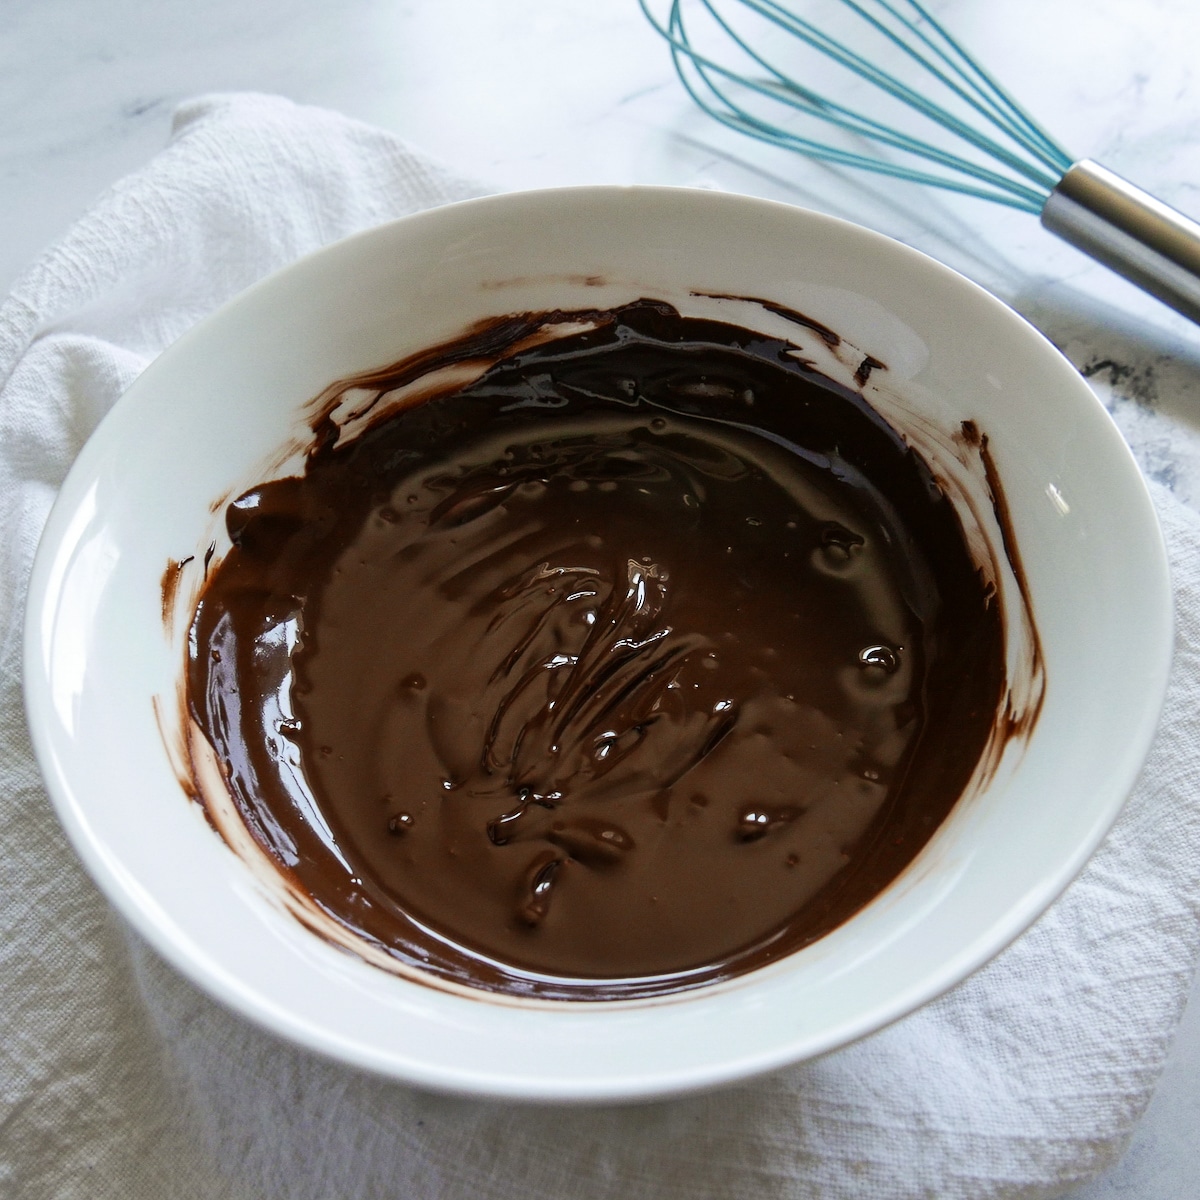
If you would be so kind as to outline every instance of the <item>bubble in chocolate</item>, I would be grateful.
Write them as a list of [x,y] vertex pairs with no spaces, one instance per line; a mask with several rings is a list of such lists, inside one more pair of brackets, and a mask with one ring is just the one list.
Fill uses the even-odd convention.
[[528,879],[526,893],[521,899],[517,911],[518,918],[526,925],[535,926],[541,923],[547,915],[556,879],[563,864],[562,860],[549,854],[538,855],[527,872]]
[[817,548],[812,552],[811,563],[818,571],[836,576],[846,576],[858,568],[861,554],[866,544],[866,538],[835,522],[826,524],[819,532]]
[[741,813],[737,826],[736,837],[743,842],[757,840],[793,821],[803,811],[797,806],[789,806],[770,808],[758,806],[748,808]]
[[899,669],[900,661],[898,653],[887,645],[877,644],[864,647],[859,651],[858,660],[863,667],[879,670],[889,675],[893,674]]
[[568,852],[571,857],[582,864],[593,867],[614,866],[635,848],[634,840],[623,827],[602,818],[577,817],[572,820],[557,822],[549,835],[550,840]]
[[741,815],[739,822],[739,836],[744,840],[748,840],[762,836],[767,832],[770,824],[770,818],[768,814],[759,810],[751,809]]

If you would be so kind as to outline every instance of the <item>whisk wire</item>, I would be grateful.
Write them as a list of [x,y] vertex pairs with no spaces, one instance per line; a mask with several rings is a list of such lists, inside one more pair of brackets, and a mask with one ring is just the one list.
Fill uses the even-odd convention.
[[[1056,182],[976,128],[964,122],[945,109],[775,0],[741,0],[743,5],[806,43],[852,72],[964,140],[1048,189]],[[1006,132],[1010,132],[993,111],[981,104],[978,95],[970,94],[885,24],[853,0],[842,0],[843,4],[986,120]],[[714,12],[711,0],[702,0],[709,13]],[[912,151],[926,157],[922,143],[922,149]],[[912,24],[900,18],[907,28],[912,29]],[[881,6],[894,13],[889,4]]]
[[[879,6],[895,20],[906,33],[926,47],[950,71],[950,76],[919,52],[917,48],[852,0],[842,0],[845,4],[911,59],[941,82],[946,88],[1020,146],[1044,161],[1041,146],[1030,146],[1028,139],[1028,120],[1015,119],[1012,103],[995,82],[961,51],[936,21],[917,4],[910,5],[924,21],[930,23],[933,33],[942,35],[947,45],[941,45],[918,24],[907,17],[885,0],[877,0]],[[964,136],[990,153],[995,153],[995,145],[988,138],[986,147],[979,139],[978,131],[922,97],[926,105],[922,109],[958,136]],[[1027,165],[1018,158],[1006,159],[1018,170],[1024,171]]]
[[974,188],[905,167],[881,162],[872,169],[912,181],[955,187],[959,191],[1003,203],[1019,202],[1016,206],[1032,210],[1039,204],[1039,193],[1016,184],[1010,178],[923,143],[853,111],[820,99],[790,83],[764,84],[737,76],[697,54],[687,55],[692,68],[703,80],[709,92],[727,106],[724,110],[714,109],[705,96],[693,88],[679,61],[675,63],[683,84],[700,108],[729,126],[765,142],[802,152],[810,157],[840,165],[861,166],[863,156],[783,130],[739,107],[713,76],[720,75],[734,78],[739,85],[773,99],[797,111],[816,116],[839,127],[938,163],[1005,190],[1011,196]]
[[[672,6],[672,25],[664,30],[648,11],[647,15],[670,44],[675,68],[687,92],[702,110],[728,127],[767,143],[802,153],[815,160],[870,170],[904,180],[946,188],[1028,211],[1036,211],[1042,199],[1039,193],[966,160],[937,149],[840,106],[836,106],[783,79],[770,86],[743,76],[700,54],[692,45],[674,35],[678,19],[678,2]],[[1003,191],[975,187],[955,179],[920,171],[908,166],[875,159],[807,138],[762,120],[736,103],[715,81],[709,72],[734,80],[740,86],[846,129],[907,151],[995,185]],[[725,108],[714,107],[706,95],[694,87],[683,65],[684,58],[703,81],[709,92],[724,104]],[[832,114],[839,110],[847,115],[842,119]]]
[[[907,0],[915,21],[886,0],[875,2],[898,25],[899,32],[855,0],[841,0],[852,12],[1035,161],[1029,161],[928,98],[776,0],[738,0],[775,28],[797,39],[1012,170],[1029,183],[990,169],[821,96],[782,71],[731,24],[710,0],[698,1],[726,38],[767,76],[763,80],[731,68],[696,49],[685,24],[681,0],[671,0],[665,27],[644,0],[638,1],[646,17],[669,43],[675,69],[688,93],[705,112],[724,124],[761,141],[791,149],[821,161],[865,169],[914,182],[942,187],[1032,212],[1039,211],[1047,195],[1071,161],[993,79],[983,71],[916,0]],[[727,83],[749,93],[956,173],[945,177],[908,164],[871,157],[804,136],[756,114],[730,93]]]
[[[941,39],[950,54],[944,56],[937,51],[966,83],[982,96],[987,96],[996,105],[995,112],[1012,122],[1012,136],[1035,153],[1039,152],[1047,166],[1059,177],[1071,165],[1072,159],[1041,127],[1036,121],[917,0],[907,0],[909,6],[923,23]],[[920,25],[905,21],[916,36],[932,48],[934,44]],[[885,0],[881,0],[890,11],[894,11]]]
[[[982,102],[987,103],[993,120],[1002,127],[1024,148],[1041,159],[1057,178],[1070,166],[1072,160],[1045,132],[1030,115],[953,37],[917,0],[906,0],[925,27],[906,18],[885,0],[878,1],[949,67]],[[925,30],[931,30],[942,43],[941,47]]]
[[[822,119],[845,130],[907,152],[1009,191],[1020,187],[1006,176],[930,145],[844,106],[829,101],[790,79],[740,36],[708,0],[701,0],[703,6],[737,46],[776,80],[776,85],[762,83],[727,70],[696,52],[690,45],[686,53],[692,65],[714,95],[740,118],[735,127],[746,133],[745,121],[768,134],[769,143],[791,145],[796,134],[776,128],[740,107],[710,76],[709,70],[735,80],[739,85],[780,102],[793,109]],[[1025,188],[1017,193],[1031,204],[1040,203],[1039,193]],[[1034,174],[1032,179],[1047,188],[1055,185],[1043,175]],[[714,112],[690,87],[689,92],[706,112]],[[838,160],[859,167],[859,156],[851,156],[850,161],[838,154]],[[829,151],[835,148],[803,138],[802,142]],[[673,54],[677,69],[686,87],[686,78],[680,69],[679,54]],[[1025,168],[1025,163],[1013,159],[1014,166]],[[678,2],[672,6],[673,16],[678,12]],[[932,176],[924,175],[921,180],[928,183]],[[989,191],[985,198],[995,198]]]

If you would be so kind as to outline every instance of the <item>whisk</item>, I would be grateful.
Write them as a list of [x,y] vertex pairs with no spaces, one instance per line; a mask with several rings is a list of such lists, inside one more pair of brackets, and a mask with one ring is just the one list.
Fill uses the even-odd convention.
[[[828,0],[830,21],[819,26],[797,0],[669,0],[660,18],[652,0],[638,0],[643,12],[669,44],[678,76],[698,106],[724,124],[756,139],[826,162],[947,189],[1037,214],[1043,226],[1195,321],[1200,322],[1200,225],[1092,160],[1073,161],[917,0]],[[839,102],[812,89],[832,62],[850,102]],[[854,93],[870,88],[869,112],[855,106]],[[846,135],[841,145],[820,133],[829,125]]]

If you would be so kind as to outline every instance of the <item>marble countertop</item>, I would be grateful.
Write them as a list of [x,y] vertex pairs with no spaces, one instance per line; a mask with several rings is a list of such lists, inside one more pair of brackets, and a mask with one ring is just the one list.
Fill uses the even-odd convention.
[[[459,171],[501,188],[605,182],[711,186],[809,206],[875,228],[933,255],[999,294],[1043,330],[1089,377],[1132,445],[1144,471],[1200,509],[1200,330],[1043,231],[1034,218],[973,200],[830,170],[741,138],[695,111],[675,79],[666,52],[631,0],[306,0],[195,0],[188,4],[142,0],[4,0],[0,44],[0,286],[5,288],[109,184],[146,161],[164,142],[174,104],[197,93],[234,90],[275,92],[331,108],[396,131]],[[1074,155],[1097,159],[1193,216],[1200,215],[1200,72],[1192,66],[1200,39],[1200,7],[1190,0],[944,0],[931,5],[969,45],[985,49],[988,66]],[[1160,1087],[1122,1161],[1105,1176],[1072,1193],[1076,1200],[1180,1200],[1200,1194],[1200,997],[1195,989]]]

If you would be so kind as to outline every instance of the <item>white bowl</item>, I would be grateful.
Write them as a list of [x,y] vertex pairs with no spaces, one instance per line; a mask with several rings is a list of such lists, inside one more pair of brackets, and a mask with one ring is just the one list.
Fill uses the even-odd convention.
[[[538,1099],[598,1101],[668,1094],[736,1079],[827,1051],[879,1028],[954,985],[1024,930],[1073,878],[1114,820],[1148,750],[1166,683],[1172,640],[1169,582],[1162,542],[1144,485],[1116,429],[1072,367],[1020,317],[959,275],[902,245],[829,217],[749,198],[673,189],[588,188],[498,196],[422,213],[328,247],[249,290],[163,353],[114,408],[79,457],[50,516],[32,576],[26,630],[25,693],[35,748],[63,826],[95,880],[144,937],[190,979],[243,1015],[308,1048],[404,1081],[467,1093]],[[868,392],[898,422],[936,434],[971,418],[985,430],[1007,496],[1045,661],[1045,704],[1028,739],[1012,743],[1000,771],[964,799],[908,870],[866,909],[813,946],[727,984],[647,1001],[536,1004],[459,994],[387,973],[317,937],[286,912],[269,884],[220,840],[182,788],[171,753],[186,611],[163,625],[161,583],[166,564],[220,540],[219,502],[281,467],[304,432],[303,406],[333,381],[457,334],[474,319],[517,310],[611,306],[646,295],[713,312],[692,290],[757,296],[797,309],[839,331],[848,345],[888,363]],[[721,301],[726,319],[794,335],[803,332],[753,305]]]

